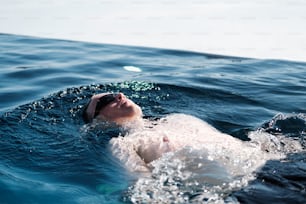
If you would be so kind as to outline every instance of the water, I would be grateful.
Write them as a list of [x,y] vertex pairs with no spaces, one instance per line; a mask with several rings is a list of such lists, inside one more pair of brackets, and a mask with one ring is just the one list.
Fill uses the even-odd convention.
[[[306,63],[276,60],[260,60],[180,51],[54,40],[2,34],[0,38],[1,73],[0,78],[0,126],[0,203],[122,203],[139,202],[196,203],[200,202],[221,203],[306,203],[306,165],[305,142],[306,116]],[[86,128],[80,116],[82,107],[92,94],[106,91],[122,92],[142,107],[144,114],[150,118],[162,118],[174,113],[187,114],[201,119],[224,133],[229,134],[243,141],[265,149],[265,153],[275,155],[269,159],[250,157],[243,163],[237,162],[244,166],[248,161],[255,163],[242,175],[230,178],[227,171],[235,159],[229,156],[225,167],[211,160],[207,151],[185,148],[173,154],[169,153],[154,163],[155,169],[150,173],[137,173],[129,172],[122,163],[112,156],[109,147],[109,141],[119,135],[121,130],[113,129]],[[262,168],[255,168],[259,163],[263,163]],[[195,124],[191,118],[190,125]],[[228,156],[221,153],[219,157]]]

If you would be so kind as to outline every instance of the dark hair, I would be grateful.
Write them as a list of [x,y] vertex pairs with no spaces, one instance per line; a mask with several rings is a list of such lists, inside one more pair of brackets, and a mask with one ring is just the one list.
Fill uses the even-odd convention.
[[97,100],[97,104],[96,105],[94,114],[92,119],[87,113],[87,111],[86,111],[91,101],[91,100],[85,105],[83,111],[82,116],[85,123],[90,123],[92,120],[94,118],[99,114],[100,110],[106,106],[110,103],[116,100],[116,94],[106,94],[108,95],[104,95]]
[[95,118],[99,113],[101,109],[102,109],[110,103],[114,101],[115,101],[116,97],[116,94],[106,94],[108,95],[104,95],[97,100],[97,103],[95,108],[95,112],[93,118]]
[[86,110],[87,110],[88,107],[91,101],[90,99],[89,101],[83,108],[82,117],[85,123],[88,123],[92,121],[90,120]]

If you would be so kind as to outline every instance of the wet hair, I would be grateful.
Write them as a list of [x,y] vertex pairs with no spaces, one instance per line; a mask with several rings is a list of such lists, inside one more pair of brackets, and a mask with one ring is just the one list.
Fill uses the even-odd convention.
[[98,99],[96,105],[94,115],[92,119],[88,114],[87,111],[86,111],[91,101],[91,100],[85,105],[83,111],[82,116],[85,123],[90,123],[94,117],[95,118],[98,115],[101,109],[102,109],[110,103],[116,100],[116,94],[106,94],[108,95],[104,95]]
[[87,113],[87,111],[86,111],[91,101],[91,99],[83,108],[82,117],[85,123],[89,123],[92,121],[89,119],[89,115]]

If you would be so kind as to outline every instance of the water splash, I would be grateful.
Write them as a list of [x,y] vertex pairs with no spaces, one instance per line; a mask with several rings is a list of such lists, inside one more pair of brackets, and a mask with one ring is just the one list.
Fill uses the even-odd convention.
[[269,121],[265,123],[257,130],[249,133],[249,138],[251,138],[252,142],[256,143],[261,146],[262,149],[268,152],[279,153],[286,153],[284,154],[300,152],[305,149],[305,142],[306,118],[305,114],[299,113],[301,114],[278,114]]
[[[231,136],[222,133],[203,121],[194,117],[182,114],[173,114],[153,123],[147,128],[138,131],[133,131],[123,137],[115,138],[111,139],[111,148],[115,156],[124,163],[129,170],[134,171],[151,171],[151,174],[140,178],[128,191],[127,199],[135,203],[149,203],[153,202],[168,203],[178,203],[219,202],[224,202],[227,200],[235,201],[235,198],[230,196],[231,192],[238,190],[246,186],[250,180],[254,179],[254,173],[269,160],[284,158],[287,151],[282,150],[273,151],[269,151],[261,144],[268,144],[271,146],[277,142],[271,139],[271,135],[265,132],[254,131],[250,135],[253,141],[249,142],[243,142]],[[170,143],[175,147],[176,151],[164,153],[162,157],[148,164],[143,161],[137,150],[141,146],[150,150],[152,154],[160,149],[150,147],[162,144],[165,136],[168,138]],[[257,139],[262,138],[263,143],[256,143],[254,139],[255,135]],[[301,149],[296,149],[296,151],[301,151]],[[295,141],[290,140],[291,144]]]

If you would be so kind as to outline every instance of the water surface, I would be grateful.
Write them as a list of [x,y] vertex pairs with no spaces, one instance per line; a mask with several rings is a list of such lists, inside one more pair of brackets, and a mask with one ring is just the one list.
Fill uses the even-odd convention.
[[[231,191],[217,191],[219,183],[209,188],[202,183],[201,188],[187,184],[177,191],[189,203],[195,203],[200,196],[203,202],[278,203],[306,203],[306,158],[304,150],[305,146],[306,112],[306,64],[301,62],[274,60],[263,60],[170,50],[55,40],[2,34],[0,38],[0,58],[1,62],[0,81],[0,124],[0,173],[1,203],[126,203],[133,201],[132,189],[140,176],[129,172],[116,160],[111,156],[107,147],[110,139],[118,135],[118,129],[104,130],[96,128],[84,132],[84,124],[80,116],[82,107],[92,94],[108,91],[124,93],[142,107],[144,114],[152,118],[160,118],[172,113],[182,113],[198,117],[223,132],[245,141],[250,140],[247,134],[259,130],[277,137],[297,141],[302,145],[304,151],[289,150],[280,145],[279,150],[287,156],[283,159],[267,161],[263,167],[253,172],[254,177],[245,184],[234,186]],[[130,70],[125,66],[138,67]],[[219,165],[212,164],[217,171]]]

